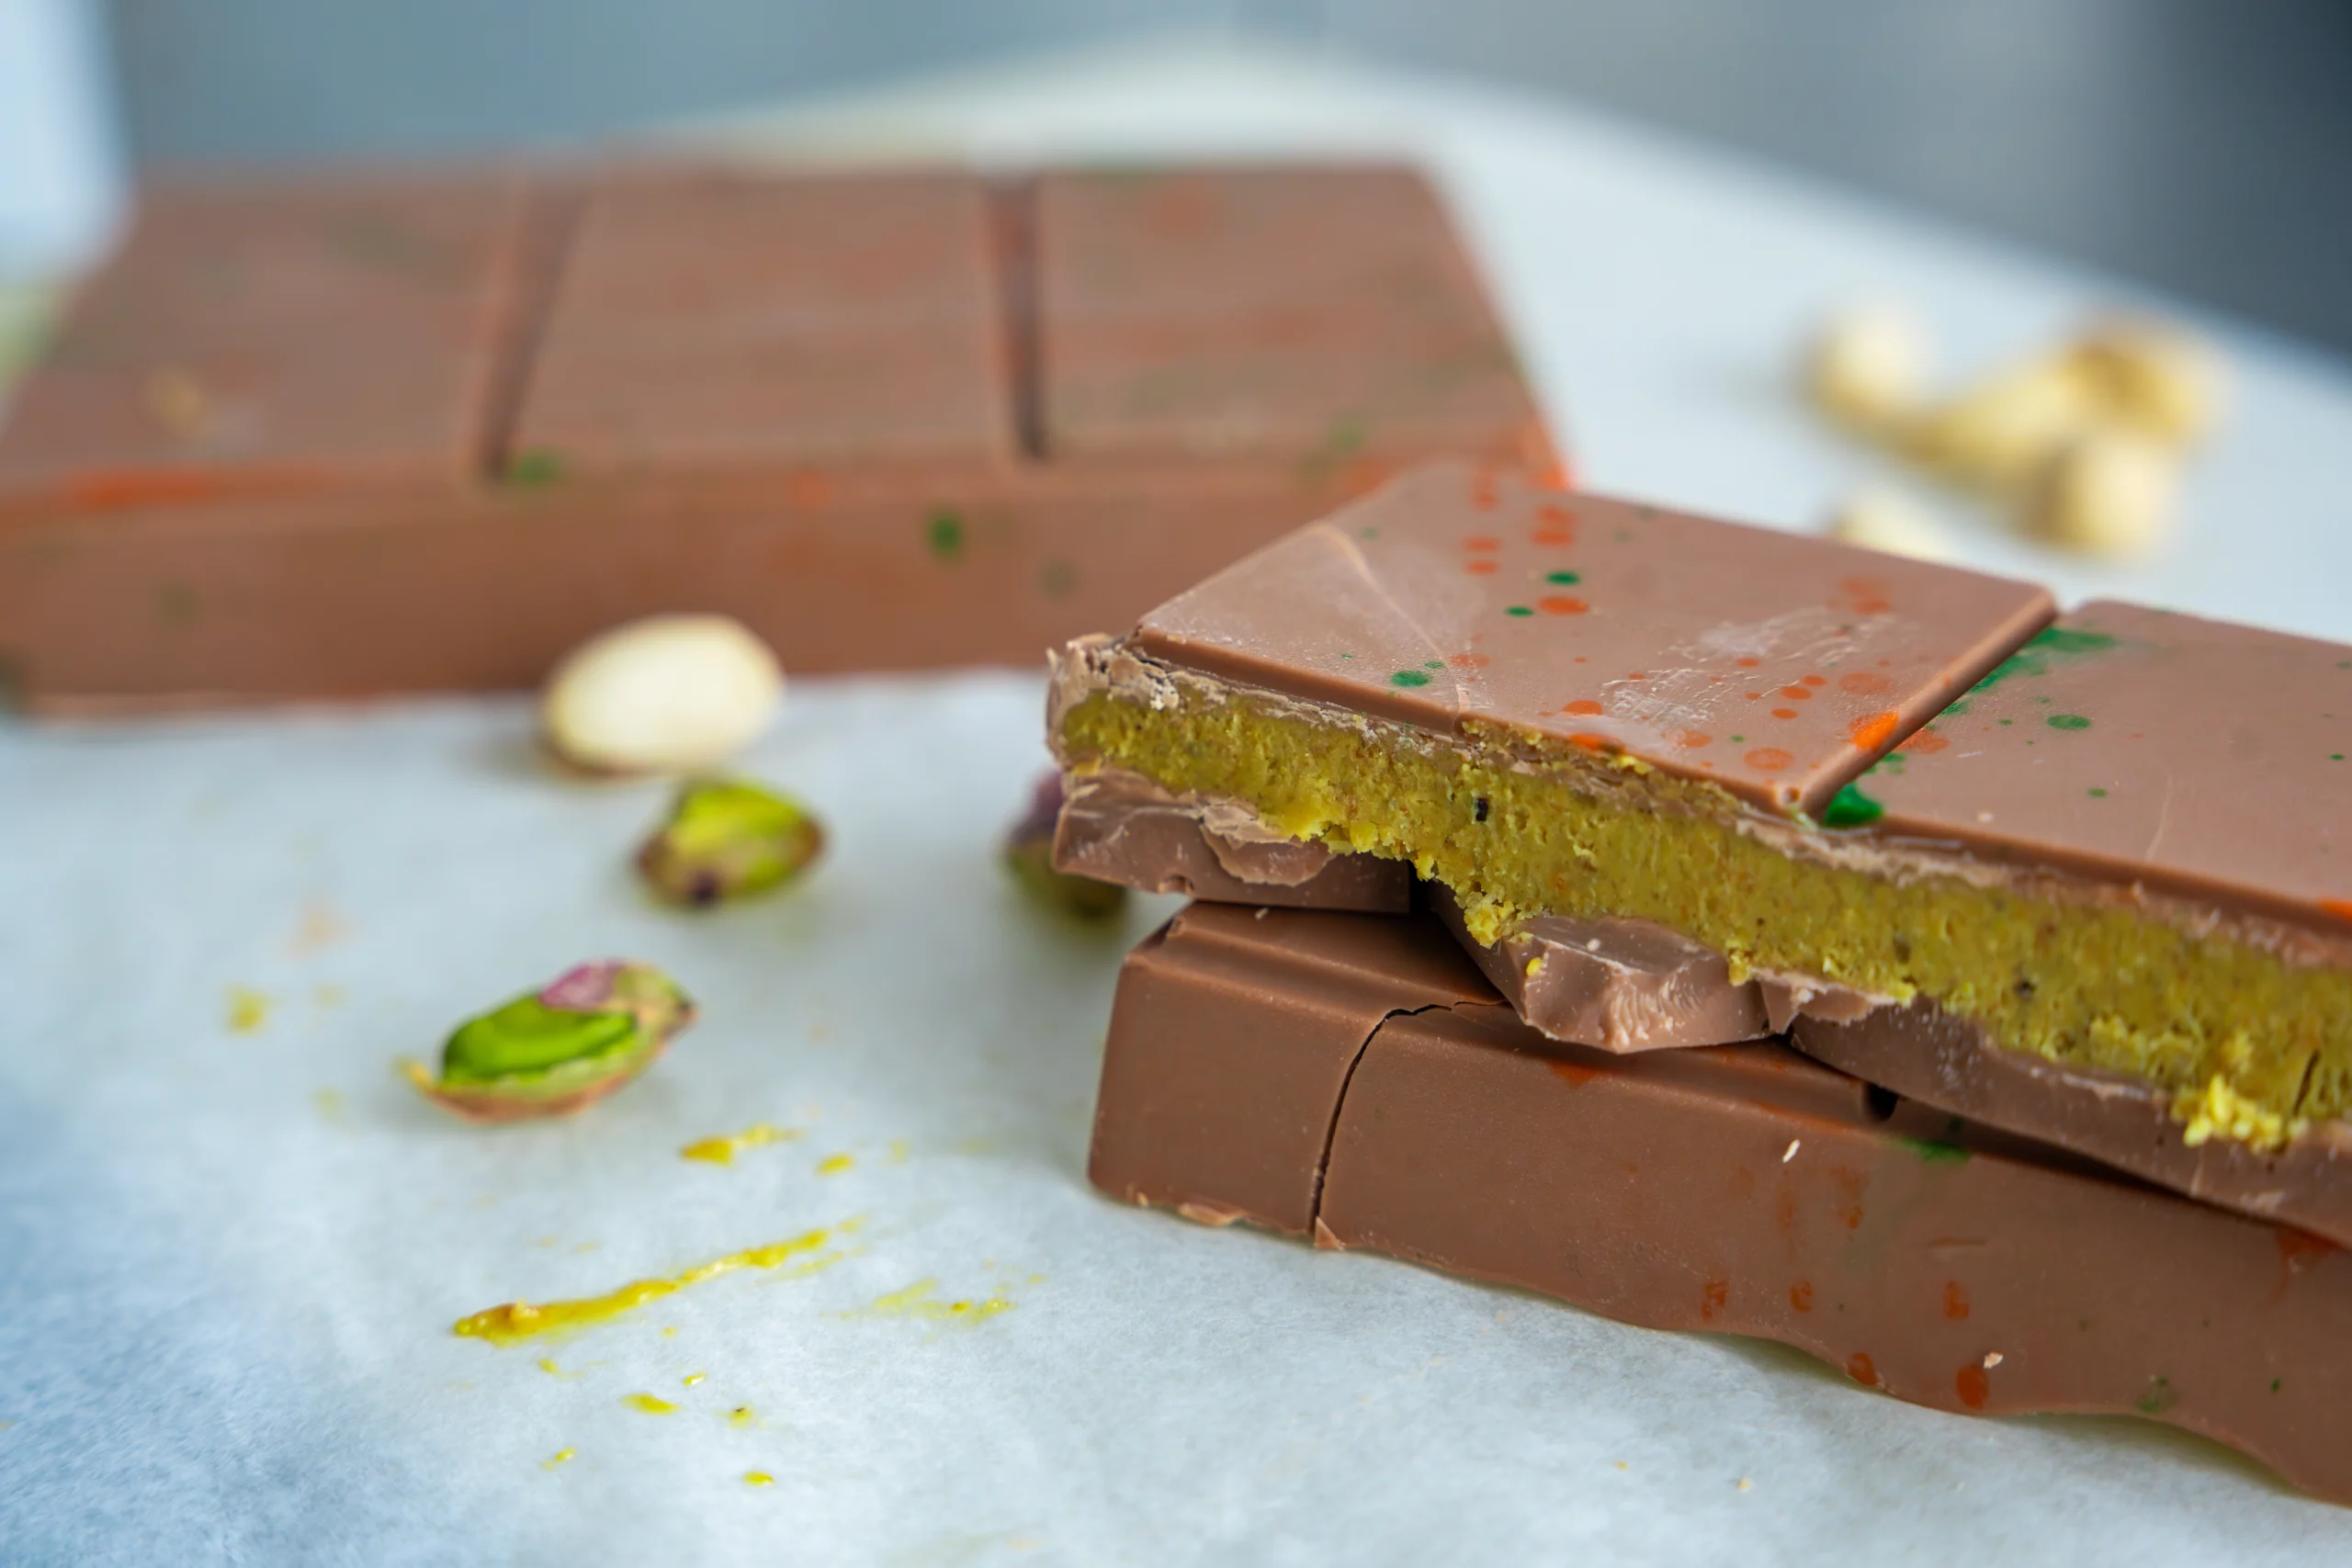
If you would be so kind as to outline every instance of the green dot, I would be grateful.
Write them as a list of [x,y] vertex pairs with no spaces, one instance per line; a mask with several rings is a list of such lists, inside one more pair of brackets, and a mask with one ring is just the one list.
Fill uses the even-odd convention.
[[1734,735],[1729,738],[1732,744],[1744,744],[1745,740],[1745,737],[1741,735]]
[[2090,787],[2087,792],[2088,795],[2095,798],[2105,798],[2109,793],[2104,787]]
[[526,449],[514,454],[508,462],[503,478],[507,485],[528,488],[552,484],[562,477],[563,463],[559,454],[548,449]]
[[1378,539],[1380,530],[1376,527],[1366,527],[1360,530],[1360,536],[1365,539]]
[[951,511],[940,511],[932,514],[926,522],[926,541],[932,554],[940,560],[953,560],[960,557],[965,544],[965,526],[960,515]]
[[1391,676],[1392,683],[1399,687],[1417,688],[1430,684],[1430,675],[1420,670],[1407,669],[1394,671]]
[[2341,761],[2345,760],[2345,752],[2330,753],[2329,760],[2334,761]]
[[1438,671],[1443,668],[1442,660],[1429,660],[1424,662],[1422,668],[1432,671]]
[[2270,1392],[2275,1393],[2280,1392],[2283,1381],[2279,1378],[2274,1378],[2270,1384]]
[[2091,721],[2086,716],[2071,714],[2057,714],[2049,716],[2045,723],[2052,728],[2066,731],[2078,731],[2086,729],[2091,727]]
[[1822,818],[1823,826],[1833,829],[1846,829],[1864,826],[1883,815],[1883,807],[1880,803],[1864,794],[1853,784],[1843,785],[1824,809]]
[[2038,695],[2033,699],[2037,704],[2045,705],[2050,704],[2052,699],[2046,695]]
[[1532,607],[1524,605],[1514,605],[1507,607],[1505,614],[1517,617],[1523,617],[1532,616],[1533,613]]
[[1565,570],[1556,570],[1546,574],[1546,581],[1554,584],[1566,585],[1575,585],[1580,582],[1580,576],[1576,572]]
[[1339,656],[1343,660],[1353,660],[1355,656],[1351,652],[1343,652]]
[[1997,720],[1997,725],[2001,727],[2007,727],[2011,726],[2014,722],[2012,719],[2004,717]]

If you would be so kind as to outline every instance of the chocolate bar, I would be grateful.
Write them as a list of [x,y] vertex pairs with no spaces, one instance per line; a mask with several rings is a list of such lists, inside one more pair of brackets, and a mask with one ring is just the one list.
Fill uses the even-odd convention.
[[2048,1411],[2140,1415],[2241,1448],[2314,1495],[2352,1502],[2352,1366],[2338,1351],[2352,1325],[2352,1258],[2325,1240],[2111,1177],[2090,1164],[1910,1102],[1772,1043],[1617,1055],[1551,1043],[1517,1020],[1430,920],[1194,904],[1130,957],[1114,1007],[1090,1174],[1107,1194],[1219,1223],[1238,1219],[1543,1293],[1638,1325],[1736,1333],[1788,1343],[1897,1398],[1963,1415]]
[[[2052,623],[2049,595],[2031,586],[1539,486],[1461,465],[1436,465],[1262,550],[1148,614],[1127,637],[1076,642],[1059,660],[1049,726],[1066,768],[1139,774],[1170,795],[1257,819],[1269,833],[1408,863],[1459,901],[1459,926],[1535,1022],[1585,1042],[1628,1049],[1815,1021],[1799,1040],[1924,1000],[1999,1051],[2076,1072],[2123,1076],[2165,1109],[2185,1147],[2220,1137],[2324,1181],[2352,1092],[2352,874],[2332,790],[2352,736],[2352,649],[2103,604]],[[2211,1180],[2229,1159],[2149,1158],[2100,1134],[2099,1117],[2020,1114],[2007,1094],[1953,1105],[2187,1190],[2352,1241],[2341,1204],[2305,1182]],[[1602,977],[1623,1006],[1578,1011],[1590,984],[1532,985],[1555,962],[1589,967],[1642,932],[1686,950],[1667,1007],[1627,1000],[1655,981]],[[1703,953],[1722,955],[1724,993],[1704,983]],[[1889,1075],[1928,1100],[1938,1093],[1918,1072]]]
[[32,708],[67,713],[536,683],[564,649],[613,623],[658,611],[723,611],[752,626],[796,672],[1030,662],[1050,643],[1113,624],[1416,460],[1446,453],[1550,471],[1558,464],[1482,288],[1430,187],[1410,171],[1384,167],[1054,171],[997,184],[951,170],[822,174],[631,165],[582,174],[510,172],[164,188],[149,197],[121,253],[88,283],[0,431],[0,664]]

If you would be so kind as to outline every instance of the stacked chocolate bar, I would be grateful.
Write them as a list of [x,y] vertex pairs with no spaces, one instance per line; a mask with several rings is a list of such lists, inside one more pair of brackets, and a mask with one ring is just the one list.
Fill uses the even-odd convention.
[[531,686],[580,638],[659,611],[724,611],[751,626],[795,672],[1033,661],[1053,641],[1133,615],[1189,581],[1422,458],[1448,454],[1547,469],[1555,460],[1497,319],[1433,190],[1411,170],[1381,166],[1058,170],[990,182],[961,169],[814,172],[630,166],[172,186],[150,193],[121,251],[86,284],[0,429],[0,678],[43,711],[104,711],[423,689]]
[[1871,1387],[1951,1411],[2132,1412],[2212,1435],[2324,1496],[2352,1493],[2352,649],[2106,602],[2061,615],[2040,587],[1546,487],[1456,464],[1424,468],[1268,547],[1149,613],[1127,636],[1075,641],[1059,656],[1048,721],[1067,781],[1057,861],[1064,869],[1197,899],[1127,959],[1114,1010],[1093,1141],[1092,1179],[1112,1195],[1532,1288],[1637,1324],[1761,1335],[1806,1349]]

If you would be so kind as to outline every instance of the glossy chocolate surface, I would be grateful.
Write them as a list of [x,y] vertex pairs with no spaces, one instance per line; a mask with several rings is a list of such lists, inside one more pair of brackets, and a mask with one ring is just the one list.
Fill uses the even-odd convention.
[[1452,947],[1433,922],[1359,916],[1193,908],[1132,958],[1120,990],[1098,1111],[1092,1175],[1107,1192],[1218,1221],[1243,1218],[1547,1294],[1637,1325],[1766,1337],[1808,1351],[1869,1387],[1957,1414],[2049,1411],[2140,1415],[2203,1433],[2247,1451],[2316,1495],[2352,1501],[2352,1258],[2324,1239],[2109,1177],[2075,1159],[1906,1102],[1771,1043],[1617,1055],[1545,1043],[1495,999],[1382,979],[1401,953]]
[[2051,617],[2053,603],[2042,588],[1786,534],[1546,488],[1524,478],[1452,462],[1420,468],[1336,514],[1279,540],[1148,614],[1129,641],[1137,652],[1219,678],[1452,734],[1475,722],[1619,751],[1669,773],[1713,782],[1759,805],[1818,813],[1839,788],[1975,682]]

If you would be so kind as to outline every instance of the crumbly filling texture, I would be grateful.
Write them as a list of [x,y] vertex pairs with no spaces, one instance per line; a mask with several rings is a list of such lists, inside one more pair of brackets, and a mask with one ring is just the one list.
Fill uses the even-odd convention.
[[2306,1126],[2352,1109],[2352,969],[2301,961],[2210,923],[2204,930],[2152,916],[2125,892],[2060,897],[2026,876],[1864,871],[1773,844],[1726,791],[1602,754],[1544,753],[1528,740],[1495,731],[1454,740],[1340,715],[1319,723],[1295,704],[1164,685],[1150,702],[1100,689],[1061,707],[1057,739],[1066,761],[1130,769],[1173,791],[1236,796],[1288,836],[1404,861],[1456,893],[1474,937],[1490,942],[1527,916],[1634,917],[1658,921],[1724,953],[1736,982],[1754,970],[1792,971],[1903,1001],[1920,994],[1985,1028],[1996,1043],[2063,1063],[2138,1074],[2171,1094],[2189,1143],[2218,1135],[2275,1149]]

